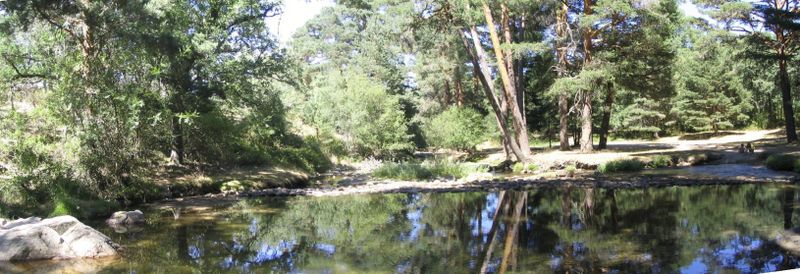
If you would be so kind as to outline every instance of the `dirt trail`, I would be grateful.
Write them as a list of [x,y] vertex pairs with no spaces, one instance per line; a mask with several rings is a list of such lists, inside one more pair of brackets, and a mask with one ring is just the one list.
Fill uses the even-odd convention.
[[[650,141],[631,140],[615,141],[609,142],[608,149],[597,151],[587,154],[580,153],[577,149],[570,151],[560,151],[556,149],[546,149],[542,152],[537,153],[532,157],[534,162],[544,165],[549,165],[553,163],[578,162],[593,165],[598,165],[614,159],[636,157],[645,157],[649,155],[701,152],[716,152],[725,154],[721,163],[751,163],[756,159],[756,154],[746,154],[738,153],[738,145],[744,143],[753,143],[776,140],[775,136],[778,130],[759,130],[757,131],[731,131],[729,135],[699,140],[682,140],[678,137],[668,137]],[[495,160],[503,157],[502,152],[490,155],[488,160]],[[765,149],[756,145],[756,153],[763,151]]]

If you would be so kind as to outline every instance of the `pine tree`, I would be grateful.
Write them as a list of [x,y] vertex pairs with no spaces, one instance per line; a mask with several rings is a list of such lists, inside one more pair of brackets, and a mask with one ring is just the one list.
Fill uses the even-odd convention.
[[749,117],[745,114],[751,108],[749,97],[750,91],[745,88],[744,82],[738,70],[740,66],[733,48],[724,44],[720,37],[710,34],[697,34],[688,36],[695,37],[690,43],[691,47],[680,49],[676,67],[675,81],[677,86],[677,95],[674,99],[674,106],[672,112],[677,118],[677,122],[683,129],[691,131],[717,131],[732,128]]

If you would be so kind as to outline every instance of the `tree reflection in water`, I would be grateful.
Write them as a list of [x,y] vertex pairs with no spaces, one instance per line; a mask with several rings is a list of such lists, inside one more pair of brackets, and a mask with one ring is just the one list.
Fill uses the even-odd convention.
[[331,198],[296,198],[246,200],[209,216],[186,212],[176,221],[170,212],[136,236],[114,235],[114,239],[128,246],[125,257],[104,271],[110,272],[265,272],[351,272],[456,273],[550,272],[565,273],[642,272],[717,272],[731,270],[742,272],[758,272],[798,267],[798,259],[782,250],[773,242],[774,232],[794,227],[796,197],[794,187],[763,185],[680,187],[621,190],[570,187],[482,193],[363,195]]

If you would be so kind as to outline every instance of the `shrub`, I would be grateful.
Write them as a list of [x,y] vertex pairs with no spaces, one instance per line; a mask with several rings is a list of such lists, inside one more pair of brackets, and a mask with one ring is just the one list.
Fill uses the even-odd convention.
[[435,116],[426,123],[424,130],[427,144],[437,147],[466,151],[474,150],[477,145],[485,140],[485,129],[482,116],[474,109],[463,107],[452,107]]
[[656,155],[651,158],[649,164],[648,162],[647,167],[651,168],[655,168],[668,167],[673,165],[672,158],[672,157],[665,155]]
[[574,165],[567,165],[565,168],[566,173],[567,177],[573,177],[577,171],[577,167]]
[[435,161],[437,162],[413,163],[387,163],[376,169],[372,173],[373,176],[380,178],[386,178],[406,180],[422,180],[447,177],[458,178],[462,178],[473,173],[487,172],[487,168],[483,165],[471,164],[455,163],[443,161]]
[[622,159],[620,160],[613,160],[606,163],[602,164],[598,167],[598,171],[603,174],[619,172],[634,172],[643,170],[645,164],[641,161],[637,159]]
[[782,154],[770,155],[766,160],[765,164],[769,169],[781,171],[791,171],[795,169],[795,165],[796,157],[790,155]]
[[308,101],[301,110],[303,119],[321,131],[341,139],[344,144],[344,148],[350,153],[366,157],[372,156],[382,158],[390,158],[411,151],[415,148],[409,133],[408,122],[400,101],[401,97],[388,93],[385,86],[371,79],[363,73],[352,71],[343,73],[333,72],[316,78],[312,83],[314,89],[309,94]]
[[800,173],[800,159],[796,159],[798,160],[795,160],[794,167],[794,171]]
[[525,163],[518,162],[513,165],[512,170],[515,173],[519,173],[536,171],[538,168],[537,164],[529,163],[525,164]]

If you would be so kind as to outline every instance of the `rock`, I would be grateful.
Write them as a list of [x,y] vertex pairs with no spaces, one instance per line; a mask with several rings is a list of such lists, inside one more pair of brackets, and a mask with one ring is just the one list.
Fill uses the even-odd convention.
[[28,260],[51,259],[59,257],[61,248],[61,239],[58,233],[54,230],[46,226],[37,226],[34,224],[30,224],[16,229],[4,230],[0,230],[0,261],[13,261]]
[[83,224],[71,216],[61,216],[43,220],[34,217],[10,222],[0,228],[0,261],[13,261],[72,258],[101,257],[117,255],[118,245],[114,243],[107,237],[101,233]]
[[54,230],[60,235],[65,233],[69,229],[77,224],[83,224],[75,218],[71,216],[65,215],[67,216],[60,216],[43,220],[39,224],[49,227]]
[[18,219],[13,221],[9,221],[3,225],[0,229],[11,229],[20,226],[38,222],[42,219],[38,217],[28,217],[30,218],[22,219]]
[[105,222],[110,226],[121,225],[141,225],[145,223],[144,214],[139,210],[132,211],[120,211],[113,213],[111,217]]
[[90,227],[82,224],[78,224],[73,226],[60,237],[63,241],[61,258],[70,258],[103,257],[116,255],[120,246],[112,242],[110,238]]

